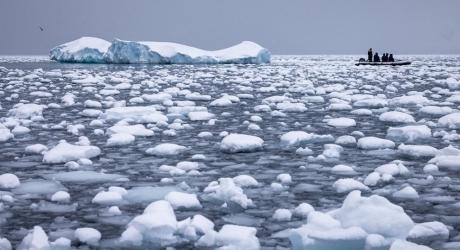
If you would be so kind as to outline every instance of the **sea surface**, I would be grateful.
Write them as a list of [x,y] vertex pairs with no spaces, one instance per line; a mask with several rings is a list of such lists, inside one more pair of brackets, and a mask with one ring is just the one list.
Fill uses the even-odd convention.
[[[447,106],[455,110],[459,108],[458,103],[444,101],[457,91],[442,84],[449,78],[460,80],[460,55],[402,56],[396,59],[413,61],[411,65],[398,67],[354,66],[358,56],[274,56],[271,64],[261,65],[134,65],[62,64],[37,56],[0,56],[0,123],[12,115],[9,111],[18,103],[60,104],[43,110],[43,118],[23,123],[31,131],[0,143],[0,173],[12,173],[18,176],[23,186],[15,189],[0,189],[0,194],[11,194],[15,202],[4,202],[0,209],[0,236],[7,238],[16,246],[34,225],[40,225],[52,240],[63,235],[71,235],[72,230],[79,227],[94,227],[102,233],[102,246],[110,247],[126,228],[126,224],[135,216],[141,214],[149,203],[162,197],[172,189],[198,194],[202,209],[175,209],[178,221],[199,213],[214,221],[216,231],[224,224],[234,224],[255,227],[261,246],[267,249],[291,246],[288,237],[275,237],[278,232],[306,224],[306,219],[294,216],[288,221],[275,221],[272,217],[277,208],[293,209],[302,202],[307,202],[319,211],[329,211],[340,207],[347,193],[337,193],[332,183],[341,178],[352,178],[361,181],[378,166],[398,160],[411,172],[372,187],[362,195],[379,194],[402,207],[414,222],[440,221],[450,227],[449,239],[430,246],[442,250],[443,243],[460,241],[460,172],[450,169],[442,169],[435,173],[426,173],[422,170],[431,157],[408,157],[399,153],[397,149],[376,150],[362,150],[353,145],[344,145],[339,157],[321,157],[325,144],[332,144],[338,136],[351,135],[358,139],[364,135],[386,138],[388,127],[405,125],[379,121],[379,114],[394,110],[412,114],[417,124],[425,124],[431,128],[433,136],[412,144],[429,145],[438,149],[450,146],[459,148],[460,137],[442,138],[442,132],[456,134],[457,130],[437,127],[439,116],[419,112],[424,105]],[[215,123],[189,120],[187,116],[169,116],[168,125],[143,124],[154,131],[154,135],[149,137],[138,136],[133,144],[121,146],[106,146],[108,135],[94,133],[95,129],[107,130],[115,122],[106,122],[101,126],[91,126],[91,121],[99,118],[82,115],[85,100],[96,100],[101,102],[126,101],[127,106],[142,106],[153,105],[167,116],[169,106],[176,106],[176,101],[186,101],[187,90],[210,96],[212,100],[192,100],[196,106],[207,107],[208,112],[215,114]],[[118,174],[126,177],[130,181],[90,181],[84,177],[66,181],[56,181],[49,178],[51,174],[75,170],[64,164],[47,164],[42,162],[43,155],[25,153],[25,146],[40,143],[52,149],[61,139],[74,144],[81,136],[86,136],[92,144],[100,148],[102,152],[98,157],[91,159],[92,165],[80,166],[79,170]],[[246,209],[222,206],[222,202],[209,199],[203,192],[209,183],[223,177],[233,177],[244,174],[254,177],[258,182],[259,186],[242,188],[255,205]],[[258,136],[264,140],[264,149],[245,153],[230,153],[219,150],[223,131]],[[93,196],[111,186],[119,186],[129,190],[136,190],[129,201],[117,204],[122,212],[121,216],[105,216],[106,206],[92,203]],[[303,131],[320,135],[331,135],[334,139],[306,142],[291,148],[281,145],[280,136],[290,131]],[[156,156],[145,154],[146,149],[165,142],[189,147],[188,152],[175,156]],[[195,161],[200,163],[199,175],[175,174],[158,170],[161,165],[175,165],[182,161]],[[359,94],[387,99],[389,104],[376,107],[358,107],[352,106]],[[131,98],[165,91],[172,94],[172,102],[140,103]],[[397,199],[391,194],[409,184],[419,193],[419,199]],[[339,128],[327,125],[328,118],[350,117],[356,121],[356,126]],[[424,103],[397,104],[391,101],[394,97],[422,95],[429,100]],[[67,190],[71,197],[69,204],[57,204],[50,201],[50,196],[57,190]],[[283,109],[267,97],[280,96],[291,103],[301,103],[306,108]],[[228,106],[211,106],[210,102],[226,94],[242,97]],[[332,174],[330,169],[337,164],[352,166],[357,173],[349,175]],[[284,185],[282,190],[274,190],[271,186],[283,172],[292,176],[292,182]],[[72,81],[89,76],[101,78],[100,82],[89,84],[77,84]],[[67,106],[62,103],[62,97],[68,93],[74,94],[75,103]],[[330,110],[332,103],[350,104],[351,109]],[[308,147],[314,152],[309,156],[296,153],[298,147]],[[360,108],[371,109],[372,115],[360,115],[350,112]],[[253,109],[258,105],[269,105],[271,112],[257,111]],[[52,94],[48,96],[30,95],[34,90]],[[85,126],[75,133],[68,125],[79,125]],[[177,247],[193,247],[192,243],[180,242]],[[194,160],[192,155],[203,154],[206,159]],[[199,132],[211,132],[212,136],[198,137]],[[122,82],[130,83],[127,88],[116,88]],[[106,94],[103,90],[116,89],[117,93]],[[171,178],[172,182],[159,182],[163,178]],[[283,115],[272,115],[278,109]],[[430,174],[435,181],[426,181]],[[263,119],[250,119],[256,115]]]

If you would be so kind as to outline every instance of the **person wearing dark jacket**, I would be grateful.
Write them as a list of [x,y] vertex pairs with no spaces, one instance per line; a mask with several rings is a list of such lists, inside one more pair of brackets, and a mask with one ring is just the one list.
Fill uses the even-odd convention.
[[394,62],[395,61],[393,55],[394,54],[390,54],[389,56],[389,60],[387,61],[391,62]]
[[388,60],[388,54],[386,53],[385,52],[382,56],[382,62],[387,62]]
[[373,52],[371,47],[368,51],[368,61],[371,62],[372,62]]
[[376,52],[373,59],[374,62],[380,62],[380,58],[377,52]]

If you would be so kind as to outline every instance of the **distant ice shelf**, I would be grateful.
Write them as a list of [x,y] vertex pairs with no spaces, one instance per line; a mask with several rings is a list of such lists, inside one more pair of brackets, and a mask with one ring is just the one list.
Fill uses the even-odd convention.
[[80,63],[102,63],[125,64],[147,63],[154,64],[256,64],[269,63],[271,58],[271,54],[268,50],[253,42],[245,41],[231,47],[214,51],[208,51],[176,43],[164,42],[128,41],[116,39],[111,42],[98,38],[92,37],[82,37],[76,40],[57,46],[50,50],[50,58],[59,62]]

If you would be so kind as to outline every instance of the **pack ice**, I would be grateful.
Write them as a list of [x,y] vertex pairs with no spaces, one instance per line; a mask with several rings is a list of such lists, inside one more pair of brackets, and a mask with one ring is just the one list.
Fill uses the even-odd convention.
[[118,39],[114,39],[111,43],[102,39],[93,37],[83,37],[76,40],[57,46],[50,50],[50,59],[61,62],[84,63],[115,63],[119,64],[136,63],[167,64],[254,64],[269,63],[271,56],[268,50],[253,42],[245,41],[231,47],[214,51],[208,51],[176,43],[164,42],[128,41]]

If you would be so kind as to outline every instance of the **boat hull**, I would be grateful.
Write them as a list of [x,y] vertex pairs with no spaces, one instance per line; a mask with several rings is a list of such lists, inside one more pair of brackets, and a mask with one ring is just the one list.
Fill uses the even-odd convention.
[[363,65],[380,66],[394,66],[409,65],[412,63],[408,61],[398,61],[396,62],[359,62],[354,65],[358,66]]

